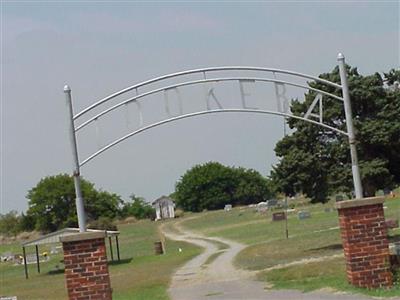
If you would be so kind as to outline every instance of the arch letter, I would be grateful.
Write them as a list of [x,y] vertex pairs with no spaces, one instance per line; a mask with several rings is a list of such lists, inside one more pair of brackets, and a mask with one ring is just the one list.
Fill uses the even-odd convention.
[[134,100],[134,101],[126,103],[125,106],[125,113],[126,123],[127,129],[131,129],[132,126],[131,121],[129,108],[129,104],[133,102],[134,103],[136,104],[138,113],[139,113],[139,127],[142,127],[143,125],[143,116],[140,103],[136,100]]
[[210,88],[207,94],[206,100],[207,110],[211,110],[210,98],[212,97],[219,108],[219,109],[223,109],[222,105],[220,103],[215,95],[214,90],[214,88]]
[[240,92],[241,96],[242,106],[244,109],[258,109],[254,107],[250,107],[246,106],[246,102],[245,100],[246,96],[250,96],[251,94],[245,91],[244,88],[244,83],[246,82],[250,82],[254,83],[254,80],[239,80]]
[[[322,94],[320,94],[318,93],[314,99],[312,103],[304,116],[304,118],[309,119],[310,116],[317,118],[318,118],[320,123],[323,123],[323,109],[322,98]],[[318,102],[319,102],[319,114],[312,113],[315,107]]]
[[[183,114],[182,100],[178,88],[171,88],[173,89],[164,90],[165,107],[167,115],[170,117],[173,117],[178,116]],[[168,91],[170,90],[174,90],[177,96],[178,102],[178,113],[174,115],[172,114],[169,106],[169,102]]]
[[[288,113],[289,111],[289,100],[286,96],[286,88],[285,84],[281,83],[278,83],[274,82],[275,92],[276,95],[277,109],[279,112]],[[281,91],[279,91],[279,86],[283,87]]]

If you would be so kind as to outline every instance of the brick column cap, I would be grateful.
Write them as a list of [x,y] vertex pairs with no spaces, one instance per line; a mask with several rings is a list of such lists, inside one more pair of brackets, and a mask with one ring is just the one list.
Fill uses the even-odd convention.
[[60,242],[64,243],[65,242],[71,242],[89,240],[94,239],[105,238],[106,236],[106,232],[85,232],[81,233],[78,233],[60,237]]
[[357,199],[348,200],[344,201],[340,201],[335,203],[335,208],[340,210],[341,209],[342,209],[365,206],[371,205],[380,204],[384,203],[386,197],[380,196],[376,197],[372,197]]

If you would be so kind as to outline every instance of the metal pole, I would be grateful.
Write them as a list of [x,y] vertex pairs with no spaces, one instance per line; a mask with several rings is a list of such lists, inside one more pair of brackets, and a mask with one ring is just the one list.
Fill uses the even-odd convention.
[[[289,230],[287,220],[287,196],[285,192],[285,229],[286,239],[290,238],[289,237]],[[286,137],[286,123],[287,119],[285,118],[283,118],[283,136]]]
[[120,261],[120,257],[119,242],[117,234],[115,237],[116,242],[117,252],[118,261]]
[[286,239],[290,238],[289,237],[288,226],[288,205],[287,196],[285,193],[285,227]]
[[35,245],[36,254],[37,266],[37,270],[39,274],[40,272],[40,267],[39,254],[38,245]]
[[74,181],[76,196],[76,206],[78,219],[79,229],[80,232],[86,232],[86,218],[84,209],[83,200],[80,184],[80,169],[78,157],[77,145],[75,131],[75,126],[73,116],[73,110],[71,94],[71,90],[69,86],[65,84],[64,88],[64,92],[66,97],[66,103],[68,108],[69,118],[69,125],[70,141],[72,150],[73,162],[73,173]]
[[[290,238],[289,237],[288,224],[288,214],[287,212],[288,208],[288,204],[286,192],[285,193],[285,229],[286,239]],[[287,136],[286,127],[287,118],[284,118],[283,126],[284,136],[285,137]]]
[[344,105],[347,129],[349,140],[351,159],[353,180],[356,199],[360,199],[363,197],[363,193],[360,174],[358,161],[356,147],[356,142],[353,124],[352,113],[348,84],[346,73],[345,64],[345,58],[342,53],[339,53],[337,58],[338,62],[340,75],[342,88],[342,93],[344,101]]
[[27,280],[28,278],[28,272],[27,265],[26,256],[26,252],[25,247],[21,248],[23,249],[23,256],[24,262],[24,266],[25,276]]
[[110,252],[111,256],[111,260],[114,261],[113,253],[112,240],[111,236],[110,235],[109,240]]

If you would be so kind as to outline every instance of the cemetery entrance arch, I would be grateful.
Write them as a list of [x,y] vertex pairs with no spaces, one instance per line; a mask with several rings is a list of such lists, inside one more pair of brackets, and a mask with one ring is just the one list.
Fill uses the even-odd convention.
[[[355,194],[357,199],[362,199],[362,189],[357,157],[352,119],[352,113],[346,74],[344,56],[340,53],[338,56],[341,84],[334,83],[317,77],[292,71],[269,68],[236,66],[216,67],[190,70],[166,75],[142,82],[119,91],[98,101],[74,115],[70,88],[67,84],[64,88],[69,114],[69,127],[74,167],[73,171],[76,195],[76,204],[80,231],[84,233],[86,225],[80,182],[80,168],[110,148],[137,134],[158,126],[181,119],[202,115],[231,112],[240,113],[269,114],[302,120],[328,129],[347,136],[349,140]],[[137,127],[96,150],[83,159],[79,160],[77,144],[77,134],[96,123],[101,119],[115,111],[126,108],[133,103],[138,121]],[[252,83],[256,84],[270,84],[273,88],[275,96],[274,109],[267,109],[251,107],[248,101],[249,92],[247,86]],[[290,110],[290,96],[286,93],[289,87],[312,91],[316,96],[304,115],[293,115]],[[336,127],[323,120],[323,104],[326,98],[334,99],[343,104],[346,120],[346,132],[340,124]],[[237,84],[239,88],[239,106],[235,107],[224,108],[215,92],[216,85],[228,82]],[[204,109],[187,112],[185,110],[181,89],[192,86],[203,87],[202,101]],[[164,104],[164,115],[161,119],[145,124],[146,112],[143,108],[143,104],[150,98],[155,96],[161,97]],[[299,79],[315,81],[341,92],[336,94],[319,89],[311,87],[306,83],[299,83]]]

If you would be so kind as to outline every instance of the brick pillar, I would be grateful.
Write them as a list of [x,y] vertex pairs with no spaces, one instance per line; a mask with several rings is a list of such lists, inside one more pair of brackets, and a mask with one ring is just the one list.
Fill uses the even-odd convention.
[[65,270],[66,285],[68,292],[69,300],[98,299],[103,299],[112,300],[112,292],[107,262],[105,239],[105,232],[85,232],[66,236],[59,238],[63,245]]
[[354,286],[366,288],[389,287],[392,285],[392,273],[390,272],[389,257],[389,251],[387,233],[387,228],[385,222],[383,206],[384,197],[374,197],[337,202],[336,207],[338,210],[342,241],[345,255],[348,281]]

